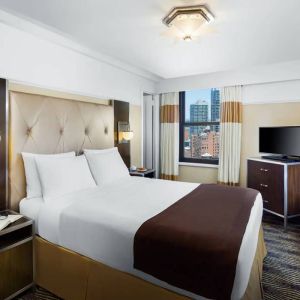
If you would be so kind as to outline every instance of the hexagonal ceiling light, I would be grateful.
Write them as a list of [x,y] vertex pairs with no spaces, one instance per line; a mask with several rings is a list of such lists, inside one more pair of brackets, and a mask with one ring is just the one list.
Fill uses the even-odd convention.
[[205,23],[209,23],[214,20],[214,16],[208,9],[206,5],[196,5],[194,6],[187,6],[175,7],[167,14],[163,20],[164,24],[169,27],[175,27],[182,40],[186,41],[191,41],[193,37],[195,32]]

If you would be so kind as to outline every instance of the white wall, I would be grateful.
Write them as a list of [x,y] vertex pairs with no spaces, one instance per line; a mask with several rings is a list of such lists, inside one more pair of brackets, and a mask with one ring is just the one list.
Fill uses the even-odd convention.
[[204,88],[217,87],[240,84],[244,85],[244,103],[259,103],[289,101],[299,101],[300,85],[300,61],[281,63],[266,66],[254,67],[241,71],[230,71],[176,78],[163,80],[149,73],[98,53],[94,53],[90,50],[56,33],[9,14],[0,10],[0,76],[17,82],[49,89],[99,98],[112,98],[127,101],[133,104],[141,104],[143,93],[157,93]]
[[72,93],[101,98],[117,99],[127,101],[133,104],[141,104],[143,92],[147,92],[151,93],[155,91],[155,81],[138,75],[131,71],[127,71],[114,65],[96,59],[69,48],[38,37],[38,35],[31,34],[14,27],[2,23],[0,18],[0,77],[9,79],[18,82],[30,85]]
[[[227,86],[236,85],[251,85],[252,87],[246,88],[246,97],[256,98],[255,94],[259,94],[262,99],[273,97],[273,95],[279,99],[277,100],[283,100],[286,96],[294,98],[294,94],[289,95],[290,91],[287,92],[286,89],[292,89],[294,93],[299,91],[299,87],[300,73],[300,61],[292,61],[294,62],[279,63],[265,66],[253,67],[246,70],[238,71],[230,71],[206,74],[177,78],[161,80],[157,85],[157,92],[162,93],[196,89]],[[263,86],[267,83],[275,83],[274,87],[271,85]],[[286,81],[296,81],[291,83],[283,83]],[[253,88],[254,85],[258,85],[258,87]],[[267,91],[263,91],[266,87]]]
[[300,99],[300,80],[292,80],[290,81],[286,81],[270,83],[249,85],[245,85],[243,88],[243,104],[259,104],[287,102],[298,102]]

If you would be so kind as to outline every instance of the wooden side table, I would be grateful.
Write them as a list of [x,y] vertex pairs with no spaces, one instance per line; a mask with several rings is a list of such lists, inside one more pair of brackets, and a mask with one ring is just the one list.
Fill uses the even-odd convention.
[[130,175],[133,176],[145,177],[150,178],[154,178],[155,176],[155,170],[153,169],[148,169],[148,170],[144,172],[134,171],[129,171]]
[[[27,217],[23,217],[0,231],[0,299],[8,300],[13,298],[27,289],[31,288],[33,284],[33,221]],[[8,210],[0,212],[1,215],[13,214],[17,214],[16,212]]]

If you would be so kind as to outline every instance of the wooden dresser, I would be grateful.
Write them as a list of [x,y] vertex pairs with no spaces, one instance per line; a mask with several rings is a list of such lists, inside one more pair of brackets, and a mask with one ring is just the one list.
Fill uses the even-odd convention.
[[257,158],[249,158],[247,164],[247,187],[258,190],[262,194],[264,210],[268,212],[276,215],[284,219],[284,228],[286,228],[288,219],[293,217],[300,216],[300,162],[294,162],[288,163]]

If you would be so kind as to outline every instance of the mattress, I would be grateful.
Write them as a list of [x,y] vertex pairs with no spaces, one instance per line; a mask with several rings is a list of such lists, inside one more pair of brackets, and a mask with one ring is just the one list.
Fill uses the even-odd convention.
[[[49,203],[40,206],[38,217],[38,230],[40,236],[51,242],[74,251],[122,271],[130,273],[156,284],[195,299],[207,299],[181,289],[177,288],[133,268],[133,245],[135,233],[144,222],[162,211],[196,188],[198,184],[158,180],[136,177],[130,177],[120,181],[116,181],[112,184],[101,187],[97,187],[56,198]],[[231,299],[240,299],[246,290],[257,245],[259,229],[261,224],[262,212],[262,199],[259,193],[252,209],[247,227],[242,242],[238,258],[236,273]]]
[[43,198],[33,198],[27,199],[29,198],[25,198],[21,200],[19,204],[20,213],[25,216],[33,220],[34,221],[35,233],[39,234],[38,225],[38,218],[40,209],[43,204],[44,206],[44,202]]

